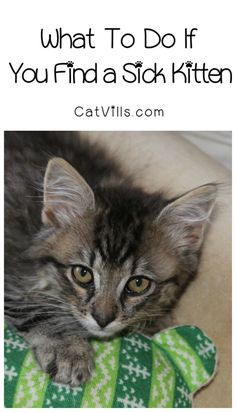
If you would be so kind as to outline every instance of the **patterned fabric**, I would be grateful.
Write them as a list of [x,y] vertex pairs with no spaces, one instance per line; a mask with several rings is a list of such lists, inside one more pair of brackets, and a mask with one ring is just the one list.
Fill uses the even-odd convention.
[[71,388],[67,385],[55,383],[49,379],[48,375],[41,371],[26,343],[18,333],[6,326],[5,332],[5,406],[19,408],[41,407],[46,408],[71,408],[75,407],[88,408],[108,407],[112,408],[173,407],[192,407],[192,395],[204,385],[210,381],[214,374],[216,362],[216,349],[214,344],[198,327],[188,326],[182,326],[165,330],[154,336],[151,340],[139,334],[132,334],[106,342],[94,341],[93,345],[96,353],[96,367],[89,382],[82,386]]

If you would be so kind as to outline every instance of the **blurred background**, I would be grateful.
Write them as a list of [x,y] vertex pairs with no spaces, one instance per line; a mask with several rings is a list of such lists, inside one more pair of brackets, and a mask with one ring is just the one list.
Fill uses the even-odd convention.
[[232,169],[232,133],[228,131],[211,131],[197,132],[187,131],[185,132],[178,132],[178,134],[185,138],[197,146],[203,151],[218,161],[230,170]]

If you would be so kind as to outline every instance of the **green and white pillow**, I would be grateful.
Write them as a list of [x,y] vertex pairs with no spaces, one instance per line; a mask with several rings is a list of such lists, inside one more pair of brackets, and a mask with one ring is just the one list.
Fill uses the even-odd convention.
[[181,326],[164,330],[150,339],[138,334],[132,334],[106,342],[93,341],[96,357],[95,361],[96,367],[89,382],[85,385],[74,388],[51,381],[48,375],[41,371],[26,343],[19,334],[6,326],[5,333],[5,407],[26,408],[37,407],[46,408],[86,408],[126,408],[191,407],[193,394],[208,383],[214,375],[216,364],[216,349],[214,344],[198,327],[188,326]]

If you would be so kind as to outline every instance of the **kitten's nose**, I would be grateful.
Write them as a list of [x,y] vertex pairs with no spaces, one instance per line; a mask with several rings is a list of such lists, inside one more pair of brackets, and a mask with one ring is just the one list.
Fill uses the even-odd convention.
[[95,307],[92,312],[92,315],[93,317],[101,328],[105,328],[108,324],[115,320],[117,310],[114,308],[108,312],[106,313],[102,311]]

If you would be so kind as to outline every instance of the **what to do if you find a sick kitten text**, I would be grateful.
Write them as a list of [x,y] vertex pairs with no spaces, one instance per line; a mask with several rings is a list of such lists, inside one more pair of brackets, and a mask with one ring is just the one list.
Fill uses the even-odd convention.
[[[182,35],[177,36],[170,32],[162,32],[156,28],[146,27],[141,29],[139,33],[126,32],[119,27],[105,27],[97,36],[93,29],[89,28],[86,32],[79,32],[71,33],[59,27],[51,30],[41,28],[38,38],[40,47],[52,51],[57,50],[66,51],[67,57],[46,67],[40,58],[40,63],[31,65],[22,58],[17,61],[10,61],[9,65],[11,78],[15,84],[25,83],[29,84],[33,83],[80,84],[92,83],[97,84],[101,82],[109,84],[117,84],[121,82],[138,84],[142,83],[149,84],[183,83],[188,84],[232,84],[232,70],[228,67],[217,67],[204,61],[196,62],[192,50],[198,39],[199,32],[198,27],[184,28]],[[127,57],[127,50],[137,47],[141,47],[155,57],[155,61],[145,63],[145,58],[139,55],[136,60],[118,64],[114,67],[112,60],[115,49],[119,54],[122,60],[124,50]],[[182,43],[184,50],[189,49],[189,59],[183,59],[180,55],[177,61],[165,64],[157,57],[157,52],[164,48],[168,54],[176,45]],[[104,66],[98,54],[95,61],[83,63],[84,51],[99,49],[100,45],[110,51],[111,64]],[[78,63],[74,57],[70,59],[69,52],[73,50],[78,50]]]

